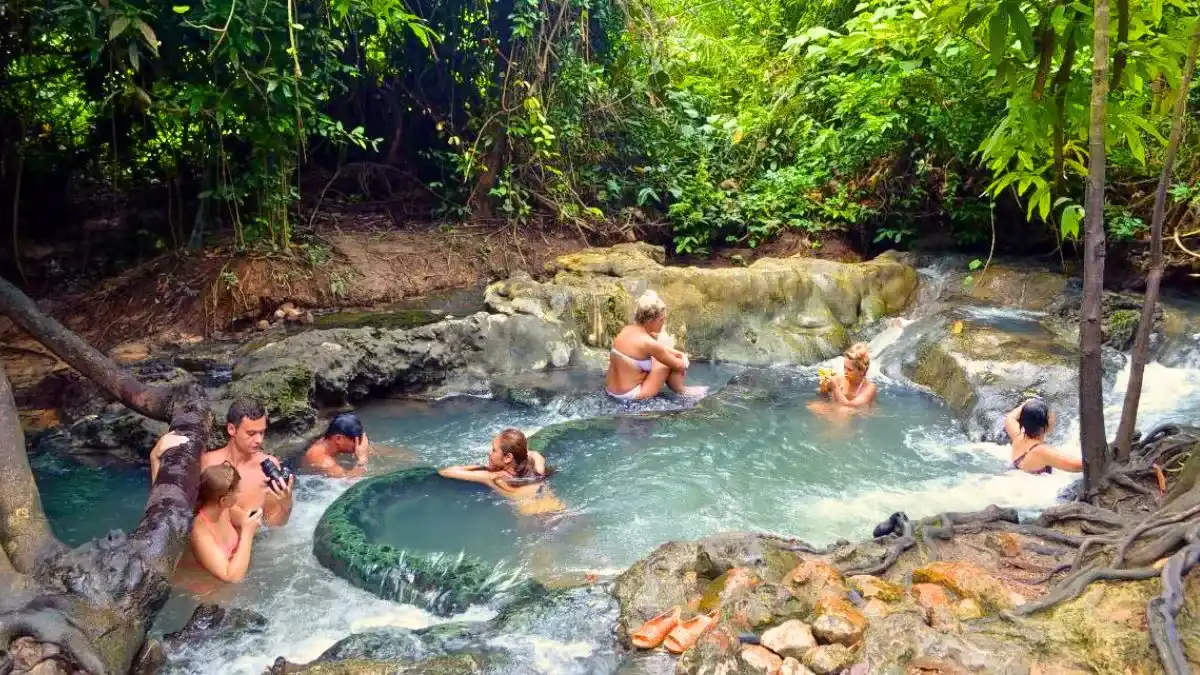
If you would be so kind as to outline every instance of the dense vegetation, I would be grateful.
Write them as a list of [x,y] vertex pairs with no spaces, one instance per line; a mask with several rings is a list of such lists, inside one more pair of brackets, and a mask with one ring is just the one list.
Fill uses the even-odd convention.
[[[727,243],[753,246],[789,228],[813,235],[843,229],[865,247],[937,236],[942,245],[1038,245],[1044,252],[1079,234],[1086,171],[1093,11],[1084,0],[728,0],[506,0],[447,3],[394,0],[179,0],[174,5],[132,0],[0,4],[5,23],[0,38],[1,187],[15,250],[20,238],[48,235],[81,215],[69,205],[96,195],[126,208],[146,249],[197,247],[222,237],[240,250],[290,250],[326,186],[353,178],[368,191],[372,180],[411,185],[426,215],[444,220],[554,218],[584,228],[665,221],[678,252],[702,252]],[[1143,237],[1196,6],[1185,0],[1122,1],[1112,11],[1107,228],[1111,242]],[[1165,232],[1186,246],[1200,212],[1200,136],[1193,116],[1180,153]]]

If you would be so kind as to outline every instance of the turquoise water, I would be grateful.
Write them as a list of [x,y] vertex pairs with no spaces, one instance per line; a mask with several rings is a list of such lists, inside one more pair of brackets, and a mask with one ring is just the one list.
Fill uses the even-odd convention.
[[[1003,464],[990,454],[953,449],[966,441],[956,429],[949,410],[931,396],[898,387],[884,387],[874,411],[828,419],[809,410],[816,380],[790,370],[747,373],[694,409],[613,415],[548,426],[554,415],[493,400],[456,398],[433,404],[367,407],[361,412],[375,440],[405,447],[425,464],[482,463],[492,435],[507,425],[532,430],[546,425],[533,439],[557,470],[548,487],[567,508],[560,516],[519,516],[510,503],[484,487],[436,478],[396,489],[391,503],[363,525],[376,541],[416,551],[467,552],[492,561],[528,565],[537,576],[625,567],[666,540],[695,538],[722,531],[749,530],[777,532],[823,542],[846,534],[844,520],[819,511],[824,500],[850,500],[886,489],[915,492],[944,477],[1003,473]],[[860,528],[867,523],[855,512],[850,516]]]

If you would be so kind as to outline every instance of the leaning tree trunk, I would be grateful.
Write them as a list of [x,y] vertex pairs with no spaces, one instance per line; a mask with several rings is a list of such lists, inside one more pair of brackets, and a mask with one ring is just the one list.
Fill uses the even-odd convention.
[[1151,255],[1143,308],[1133,348],[1129,379],[1116,441],[1118,461],[1128,461],[1139,407],[1144,371],[1148,356],[1149,338],[1153,328],[1154,313],[1158,302],[1161,281],[1164,271],[1162,247],[1162,235],[1168,186],[1172,178],[1174,161],[1181,140],[1190,84],[1200,46],[1200,21],[1192,39],[1172,116],[1172,123],[1169,141],[1157,189],[1151,224]]
[[1105,152],[1109,10],[1108,0],[1096,0],[1094,12],[1094,43],[1089,140],[1088,180],[1085,200],[1084,279],[1080,332],[1080,364],[1079,387],[1081,442],[1083,454],[1085,489],[1088,494],[1095,493],[1105,473],[1108,457],[1103,415],[1101,346],[1102,333],[1100,320],[1105,258],[1105,240],[1104,217],[1106,157]]
[[73,673],[112,674],[128,672],[153,619],[168,598],[171,577],[188,541],[197,491],[199,454],[207,445],[212,413],[202,389],[194,384],[152,387],[142,384],[40,310],[17,288],[0,278],[0,311],[115,399],[148,417],[170,422],[171,428],[190,440],[166,452],[139,525],[129,537],[118,532],[71,550],[62,545],[51,533],[25,453],[24,440],[9,382],[0,368],[0,673]]

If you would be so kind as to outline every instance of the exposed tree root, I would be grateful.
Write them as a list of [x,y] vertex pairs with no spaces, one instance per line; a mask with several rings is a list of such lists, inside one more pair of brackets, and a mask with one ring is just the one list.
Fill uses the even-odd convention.
[[51,533],[25,453],[25,446],[8,379],[0,369],[0,550],[7,553],[0,562],[0,654],[0,668],[24,673],[28,663],[39,674],[88,672],[94,675],[127,672],[145,637],[146,630],[167,599],[174,569],[188,542],[197,490],[199,454],[207,445],[212,413],[202,389],[193,383],[155,387],[144,385],[53,319],[44,315],[28,297],[0,278],[0,311],[51,351],[125,405],[151,418],[170,422],[172,429],[190,440],[165,452],[139,525],[128,538],[119,532],[69,551]]
[[1038,600],[1015,608],[1011,613],[1016,616],[1024,616],[1042,611],[1062,602],[1072,600],[1082,594],[1088,585],[1096,581],[1109,580],[1144,580],[1158,575],[1158,571],[1150,567],[1127,570],[1120,570],[1109,568],[1088,568],[1066,579],[1054,589]]
[[1071,521],[1081,521],[1111,528],[1122,528],[1131,524],[1129,519],[1113,511],[1083,502],[1070,502],[1063,504],[1056,505],[1045,510],[1034,523],[1039,526],[1050,527],[1060,522]]
[[1176,621],[1177,615],[1184,605],[1183,588],[1183,579],[1200,561],[1200,524],[1193,526],[1185,536],[1189,544],[1171,557],[1161,571],[1162,594],[1148,601],[1147,608],[1148,628],[1152,640],[1156,647],[1167,675],[1189,675],[1193,672],[1184,653]]
[[1149,532],[1165,526],[1179,523],[1193,518],[1200,515],[1200,505],[1182,512],[1160,517],[1150,517],[1138,524],[1124,537],[1119,542],[1113,563],[1113,567],[1122,567],[1131,547],[1140,537]]
[[891,520],[893,525],[898,524],[901,531],[894,541],[881,561],[876,564],[864,567],[853,567],[842,570],[846,576],[857,575],[878,575],[883,573],[897,561],[901,555],[915,544],[914,528],[910,520],[902,513],[898,519],[895,515]]

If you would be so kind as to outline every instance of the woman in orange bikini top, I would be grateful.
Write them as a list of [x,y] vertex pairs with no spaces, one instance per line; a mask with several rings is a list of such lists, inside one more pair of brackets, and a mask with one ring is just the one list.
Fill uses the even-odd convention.
[[243,581],[249,566],[254,535],[261,524],[262,514],[260,510],[245,513],[237,506],[239,475],[231,463],[226,462],[205,469],[201,475],[197,511],[191,534],[190,553],[198,564],[222,582],[237,583]]

